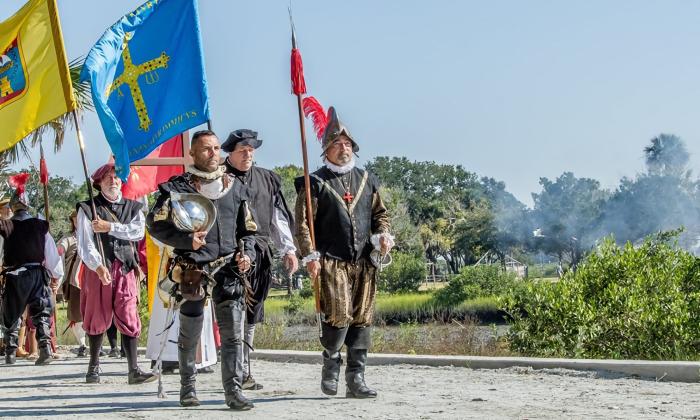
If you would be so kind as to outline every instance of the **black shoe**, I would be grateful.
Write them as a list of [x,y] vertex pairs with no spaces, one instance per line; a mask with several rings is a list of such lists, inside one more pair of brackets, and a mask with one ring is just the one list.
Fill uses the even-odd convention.
[[120,356],[120,350],[116,348],[111,348],[108,354],[108,357],[115,358],[119,358]]
[[128,373],[128,384],[132,385],[137,384],[141,384],[151,382],[158,378],[152,373],[148,373],[144,372],[137,368],[137,369],[133,370]]
[[254,408],[254,404],[245,397],[240,389],[235,389],[230,393],[226,393],[225,398],[226,405],[230,408],[234,410],[244,411]]
[[5,364],[10,365],[12,365],[16,363],[16,351],[14,350],[10,351],[7,351],[5,355]]
[[200,402],[196,395],[195,387],[191,386],[186,388],[183,387],[180,392],[180,405],[183,407],[193,407],[200,406]]
[[202,374],[210,374],[215,372],[213,368],[211,366],[207,366],[199,369],[197,369],[197,373]]
[[50,347],[48,346],[42,346],[39,350],[39,356],[37,360],[35,361],[35,365],[46,365],[50,364],[53,360]]
[[242,389],[245,390],[258,390],[263,389],[263,385],[256,382],[254,378],[253,379],[252,375],[245,377],[245,378],[242,385]]
[[99,365],[95,365],[93,366],[89,366],[86,375],[85,374],[86,383],[100,383],[99,369]]
[[127,357],[126,356],[126,354],[125,350],[121,349],[123,350],[120,350],[119,355],[118,357],[123,358]]
[[107,356],[107,353],[101,349],[100,349],[99,353],[99,357],[103,357]]
[[80,346],[77,351],[77,357],[81,358],[86,357],[86,353],[87,349],[86,346]]

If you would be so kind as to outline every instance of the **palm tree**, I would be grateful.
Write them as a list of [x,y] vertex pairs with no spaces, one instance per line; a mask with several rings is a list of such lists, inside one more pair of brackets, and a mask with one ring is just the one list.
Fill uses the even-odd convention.
[[[41,141],[44,134],[49,133],[53,133],[54,141],[54,152],[58,152],[63,145],[66,129],[75,125],[71,113],[67,113],[41,126],[27,136],[12,147],[0,153],[0,160],[6,164],[17,163],[22,156],[30,158],[30,149],[36,147]],[[69,63],[69,72],[75,96],[78,111],[83,112],[94,109],[93,108],[89,82],[80,82],[80,74],[82,70],[84,60],[80,57],[73,60]]]
[[680,176],[686,171],[689,160],[689,154],[684,143],[678,136],[666,134],[661,134],[651,140],[651,145],[644,148],[645,159],[647,167],[650,173],[657,175],[663,175]]

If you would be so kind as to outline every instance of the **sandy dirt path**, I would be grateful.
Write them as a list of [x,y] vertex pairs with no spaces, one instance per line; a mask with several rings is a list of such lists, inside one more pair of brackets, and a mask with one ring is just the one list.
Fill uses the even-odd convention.
[[321,394],[319,387],[320,365],[254,361],[254,376],[266,386],[263,390],[247,393],[257,406],[251,411],[242,413],[229,410],[224,406],[219,373],[198,376],[198,389],[203,405],[197,408],[181,409],[178,404],[179,376],[164,376],[164,383],[169,399],[157,399],[157,383],[134,386],[126,385],[126,360],[106,359],[103,364],[102,384],[90,385],[84,383],[85,360],[70,356],[43,368],[22,360],[13,366],[0,365],[0,417],[18,419],[107,418],[156,418],[163,419],[186,418],[263,418],[267,419],[356,418],[414,418],[533,419],[591,418],[650,419],[669,418],[700,419],[700,384],[657,382],[602,373],[559,370],[536,371],[520,368],[497,370],[472,370],[464,368],[442,368],[405,365],[368,367],[368,382],[379,391],[377,400],[354,400],[344,398],[344,384],[340,389],[341,396],[331,398]]

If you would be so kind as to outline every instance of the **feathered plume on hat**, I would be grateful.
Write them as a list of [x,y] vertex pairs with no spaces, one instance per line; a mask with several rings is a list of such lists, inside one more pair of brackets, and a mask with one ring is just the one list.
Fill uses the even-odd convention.
[[317,99],[311,95],[303,99],[303,110],[306,117],[311,119],[313,123],[315,131],[324,151],[341,135],[345,135],[353,143],[353,152],[358,153],[359,147],[351,135],[349,131],[339,119],[333,106],[329,107],[327,114],[324,110],[323,107]]
[[26,173],[19,173],[8,178],[8,182],[9,186],[15,190],[10,201],[10,205],[13,209],[19,204],[28,207],[28,201],[25,194],[26,188],[26,184],[29,180],[30,174],[25,172]]
[[311,119],[319,142],[323,139],[324,132],[328,122],[328,116],[322,105],[320,103],[314,96],[308,96],[303,99],[303,110],[306,117]]

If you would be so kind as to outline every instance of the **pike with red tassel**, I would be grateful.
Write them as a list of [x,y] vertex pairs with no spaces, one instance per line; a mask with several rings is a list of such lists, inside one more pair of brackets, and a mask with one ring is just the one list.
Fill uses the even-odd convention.
[[[291,8],[290,7],[289,13],[292,35],[291,67],[291,80],[292,94],[296,95],[298,112],[303,163],[305,195],[306,220],[312,220],[311,205],[309,169],[304,120],[304,112],[302,104],[302,95],[306,93],[306,85],[303,70],[303,64],[300,52],[297,48],[297,43]],[[318,278],[312,275],[312,286],[314,294],[316,318],[319,329],[319,337],[322,337],[323,333],[321,326],[320,287]],[[308,231],[311,243],[313,249],[315,249],[315,237],[313,224],[309,224]]]

